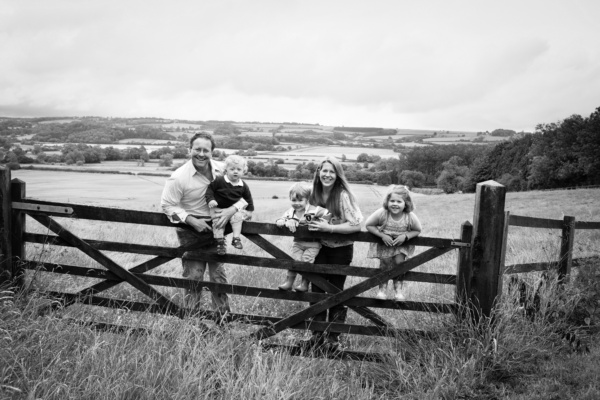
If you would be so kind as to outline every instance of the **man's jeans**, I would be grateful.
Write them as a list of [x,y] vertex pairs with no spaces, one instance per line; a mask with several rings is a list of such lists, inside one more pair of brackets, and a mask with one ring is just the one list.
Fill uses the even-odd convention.
[[[209,271],[209,282],[221,283],[228,284],[227,279],[223,263],[217,262],[209,262],[203,261],[182,259],[183,271],[182,276],[189,279],[203,281],[207,264]],[[178,228],[176,231],[181,246],[186,247],[193,247],[194,251],[216,248],[216,241],[212,238],[207,237],[207,240],[203,240],[192,233],[184,229]],[[224,314],[231,311],[227,294],[212,292],[212,300],[213,308],[220,313]],[[186,290],[186,305],[193,309],[200,305],[202,290]]]

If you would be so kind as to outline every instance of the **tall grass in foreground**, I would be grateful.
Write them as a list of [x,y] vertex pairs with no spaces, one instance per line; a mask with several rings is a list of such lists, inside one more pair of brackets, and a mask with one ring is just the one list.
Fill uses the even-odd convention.
[[[560,340],[569,327],[566,323],[584,292],[573,285],[560,292],[554,280],[542,292],[541,313],[531,321],[514,307],[516,299],[509,296],[500,304],[493,320],[475,324],[469,319],[446,319],[427,335],[411,333],[389,339],[378,339],[372,348],[387,355],[383,363],[344,362],[290,356],[283,352],[263,351],[258,343],[236,330],[234,325],[224,329],[204,331],[196,321],[167,318],[148,319],[145,334],[132,329],[124,333],[98,332],[62,318],[62,310],[47,314],[39,312],[49,301],[34,294],[14,293],[5,289],[0,295],[0,398],[87,399],[361,399],[409,398],[414,399],[495,398],[536,398],[527,386],[537,384],[538,398],[547,398],[560,385],[562,395],[554,398],[568,398],[577,393],[577,398],[592,399],[600,397],[600,382],[591,378],[598,375],[600,355],[596,345],[590,354],[572,356],[567,342]],[[542,369],[548,370],[574,357],[573,368],[579,368],[566,386],[556,378],[543,389],[541,382],[532,379]]]

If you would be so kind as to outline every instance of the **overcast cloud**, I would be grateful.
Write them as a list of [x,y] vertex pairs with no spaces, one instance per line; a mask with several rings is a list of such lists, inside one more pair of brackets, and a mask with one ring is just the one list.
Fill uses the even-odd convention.
[[290,121],[336,125],[399,128],[465,130],[490,130],[501,128],[532,131],[537,123],[554,122],[574,114],[589,115],[600,103],[600,0],[542,1],[312,1],[260,0],[248,1],[16,1],[0,0],[0,116],[38,116],[89,115],[123,117],[158,117],[201,120]]

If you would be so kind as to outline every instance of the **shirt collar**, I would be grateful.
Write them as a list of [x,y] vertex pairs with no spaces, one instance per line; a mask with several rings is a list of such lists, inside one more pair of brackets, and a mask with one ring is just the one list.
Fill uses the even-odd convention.
[[[218,176],[223,175],[223,171],[221,163],[212,159],[210,159],[211,170],[212,172],[213,180]],[[193,174],[199,173],[194,166],[192,160],[188,160],[188,166],[190,174],[190,176],[195,175]]]
[[230,184],[234,186],[243,186],[243,182],[241,178],[239,179],[237,183],[232,183],[229,179],[225,173],[223,176],[225,181]]

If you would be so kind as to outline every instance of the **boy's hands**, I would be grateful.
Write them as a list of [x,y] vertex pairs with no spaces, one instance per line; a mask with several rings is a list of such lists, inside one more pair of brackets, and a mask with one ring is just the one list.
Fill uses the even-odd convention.
[[218,206],[218,204],[216,200],[212,200],[208,203],[208,207],[210,208],[214,208]]
[[280,228],[284,227],[285,223],[285,220],[281,219],[279,219],[276,221],[276,225]]
[[295,232],[297,227],[299,223],[299,221],[293,219],[289,219],[287,220],[286,220],[284,225],[293,233]]

